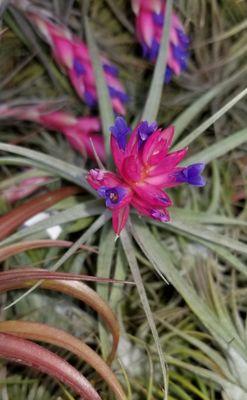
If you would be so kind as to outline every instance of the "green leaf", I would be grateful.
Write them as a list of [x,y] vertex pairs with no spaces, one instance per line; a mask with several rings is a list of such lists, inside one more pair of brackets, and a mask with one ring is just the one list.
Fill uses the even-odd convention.
[[188,135],[174,147],[174,150],[185,147],[187,146],[197,138],[204,132],[220,118],[227,112],[236,104],[243,98],[246,96],[247,92],[247,88],[241,92],[237,95],[230,101],[226,104],[219,110],[209,118],[201,124],[201,125]]
[[[115,234],[111,226],[111,223],[108,222],[103,228],[101,233],[98,258],[97,259],[97,276],[103,277],[110,278],[111,274],[112,261],[114,252],[115,243],[114,238],[115,238]],[[103,325],[99,321],[99,328],[100,340],[103,357],[106,358],[109,353],[110,346],[109,339],[109,334]],[[97,292],[104,300],[109,301],[109,285],[105,284],[97,284]]]
[[221,189],[220,174],[219,170],[218,161],[214,160],[213,162],[212,160],[212,171],[211,188],[212,186],[211,193],[211,198],[210,203],[207,209],[207,211],[208,215],[213,214],[216,212],[219,206],[220,202]]
[[226,324],[220,323],[218,319],[214,313],[196,292],[192,285],[187,282],[184,276],[179,273],[173,264],[167,251],[156,239],[150,232],[147,226],[139,219],[135,217],[132,227],[132,232],[135,239],[147,257],[161,277],[165,276],[180,294],[191,309],[204,324],[214,336],[223,348],[226,350],[231,346],[243,356],[247,361],[247,354],[246,347],[238,336],[237,331],[232,341],[232,327]]
[[[227,249],[226,248],[219,245],[203,239],[198,236],[192,236],[190,232],[181,231],[180,229],[176,227],[172,224],[165,224],[159,223],[159,227],[165,229],[167,228],[169,230],[183,236],[187,238],[188,240],[197,242],[205,246],[216,253],[219,257],[230,265],[237,270],[247,276],[247,269],[245,264],[241,262],[239,258],[238,258],[234,255]],[[203,230],[203,226],[201,229]],[[156,222],[155,225],[157,225]]]
[[212,229],[209,229],[202,225],[192,223],[187,220],[183,220],[173,216],[172,222],[164,224],[164,223],[153,220],[148,220],[149,223],[159,226],[160,228],[174,231],[174,229],[182,234],[184,233],[188,234],[192,237],[198,237],[213,243],[213,244],[217,244],[239,252],[247,255],[247,245],[244,243],[232,238],[219,234]]
[[134,280],[136,284],[139,295],[152,333],[158,354],[162,371],[164,386],[165,396],[164,394],[164,399],[167,399],[168,392],[167,369],[160,341],[157,330],[155,324],[153,316],[148,300],[145,289],[139,269],[135,255],[135,252],[131,238],[125,228],[120,235],[121,243],[122,243],[126,258],[128,261]]
[[164,26],[160,46],[158,57],[156,63],[154,70],[153,76],[146,101],[143,112],[142,119],[150,122],[154,121],[157,117],[161,99],[164,82],[164,74],[165,74],[168,57],[168,53],[170,32],[171,21],[172,11],[172,6],[173,0],[166,0],[166,8]]
[[223,93],[226,89],[230,89],[240,78],[243,79],[247,74],[247,68],[246,66],[241,70],[236,73],[236,74],[220,83],[209,90],[205,93],[190,106],[177,117],[173,123],[175,127],[175,133],[174,140],[177,140],[186,128],[194,118],[199,116],[199,114],[208,103],[215,98]]
[[[90,239],[93,234],[105,224],[110,217],[109,214],[103,213],[81,236],[63,255],[53,266],[49,268],[49,271],[56,271],[78,250],[80,246]],[[39,287],[42,282],[42,280],[40,280],[37,282],[20,296],[18,297],[12,302],[5,307],[5,311],[6,310],[17,304],[17,303],[23,299]]]
[[66,251],[63,255],[53,266],[48,269],[52,271],[57,271],[71,256],[75,254],[75,253],[80,247],[83,244],[92,237],[92,235],[100,229],[107,221],[110,217],[109,213],[105,212],[94,222],[90,226],[72,246]]
[[202,351],[205,355],[209,356],[220,368],[228,378],[229,380],[232,377],[225,359],[221,356],[219,352],[215,350],[201,340],[188,333],[187,333],[180,329],[178,329],[165,320],[160,321],[163,325],[174,333]]
[[95,193],[87,182],[85,178],[85,171],[81,168],[77,167],[74,165],[53,157],[40,152],[28,149],[20,146],[6,144],[0,142],[0,150],[20,155],[25,157],[28,159],[32,160],[36,163],[38,162],[39,167],[44,166],[50,168],[54,174],[56,173],[60,176],[64,177],[64,178],[69,180],[84,188],[95,195]]
[[246,226],[247,228],[247,221],[239,219],[240,218],[231,218],[221,215],[212,214],[207,212],[199,212],[191,211],[190,209],[184,208],[184,209],[176,207],[172,207],[171,211],[170,212],[172,222],[174,218],[182,218],[189,221],[194,222],[201,224],[214,225],[227,225]]
[[[120,244],[118,247],[115,265],[114,275],[114,279],[119,280],[125,280],[127,272],[126,259],[122,248]],[[113,285],[110,295],[110,303],[113,310],[118,308],[120,301],[123,297],[123,293],[122,286],[118,285]]]
[[109,129],[114,123],[114,115],[112,105],[108,88],[106,82],[102,65],[97,47],[91,27],[89,21],[87,17],[85,17],[85,24],[87,40],[92,61],[96,82],[97,94],[99,105],[101,119],[102,121],[104,138],[106,154],[106,160],[109,167],[112,163],[111,159],[110,142],[110,134]]
[[221,140],[215,144],[212,145],[192,156],[186,159],[183,164],[186,165],[193,163],[199,162],[203,162],[208,163],[226,154],[226,153],[247,142],[247,129],[245,128],[235,133],[231,134],[226,138]]
[[30,227],[25,228],[18,232],[10,236],[6,240],[2,241],[0,245],[3,246],[7,244],[13,243],[27,237],[46,230],[51,227],[62,224],[77,220],[79,218],[87,217],[101,214],[105,209],[98,200],[91,200],[75,206],[71,208],[51,216],[47,219],[37,223]]
[[[60,84],[55,73],[54,72],[56,69],[53,62],[51,60],[46,54],[43,50],[35,35],[33,30],[27,20],[23,17],[21,13],[13,8],[11,8],[11,13],[14,17],[15,22],[8,14],[5,15],[5,19],[9,25],[16,33],[27,47],[32,51],[30,52],[35,52],[46,70],[47,73],[54,85],[55,89],[61,89]],[[17,27],[18,25],[21,29],[21,32]]]

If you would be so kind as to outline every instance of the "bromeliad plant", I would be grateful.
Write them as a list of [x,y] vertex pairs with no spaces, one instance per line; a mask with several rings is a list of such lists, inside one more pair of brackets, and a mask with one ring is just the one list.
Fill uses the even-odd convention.
[[[95,88],[100,95],[101,124],[104,128],[106,154],[112,153],[116,168],[113,172],[109,157],[102,158],[95,142],[93,146],[99,168],[91,169],[87,177],[76,157],[75,164],[54,157],[52,145],[48,155],[36,149],[52,142],[48,135],[40,135],[38,142],[28,141],[25,148],[10,143],[18,134],[3,130],[3,138],[9,143],[1,143],[1,162],[5,167],[3,174],[13,171],[8,165],[31,166],[48,174],[77,185],[87,193],[79,198],[70,197],[78,192],[75,188],[61,188],[27,201],[5,214],[0,221],[2,239],[0,257],[7,270],[12,259],[19,266],[36,262],[51,267],[50,252],[44,249],[53,247],[52,255],[60,256],[55,249],[62,246],[70,248],[51,266],[52,272],[29,269],[3,272],[0,277],[0,291],[5,292],[19,288],[31,289],[39,282],[42,288],[69,294],[79,300],[92,301],[107,325],[97,324],[93,316],[94,336],[88,331],[92,346],[101,352],[105,360],[114,356],[118,342],[117,324],[106,305],[110,303],[116,310],[122,302],[121,317],[125,331],[133,333],[133,344],[147,349],[147,357],[142,353],[135,365],[139,364],[141,372],[137,372],[125,345],[123,361],[129,358],[125,374],[118,368],[121,381],[129,390],[129,398],[145,399],[160,398],[192,399],[196,396],[206,400],[220,397],[245,399],[247,391],[245,379],[247,361],[245,328],[242,319],[246,305],[242,299],[247,274],[244,263],[247,252],[243,238],[246,230],[245,203],[233,208],[227,197],[232,185],[225,171],[225,160],[215,160],[238,147],[231,160],[245,156],[246,129],[241,121],[243,108],[239,107],[235,116],[223,124],[224,129],[218,129],[218,120],[247,94],[245,89],[220,108],[221,98],[238,89],[246,66],[238,45],[232,46],[229,59],[216,58],[221,42],[243,29],[244,23],[227,32],[217,30],[217,5],[212,0],[176,2],[183,14],[188,16],[196,28],[193,43],[192,74],[186,74],[186,82],[182,77],[176,88],[164,88],[165,102],[161,101],[166,63],[166,80],[182,71],[186,64],[188,41],[183,28],[172,10],[172,0],[133,1],[139,39],[149,59],[155,63],[154,73],[141,121],[132,131],[120,116],[114,122],[112,108],[120,114],[124,98],[109,87],[109,75],[114,76],[114,68],[103,60],[103,71],[98,67],[96,77],[87,59],[82,58],[82,49],[88,57],[87,49],[80,44],[79,60],[76,54],[78,35],[67,29],[66,23],[76,31],[82,16],[78,6],[81,2],[57,2],[43,1],[40,15],[31,1],[12,1],[8,2],[22,10],[6,16],[11,34],[20,35],[14,23],[24,32],[27,25],[19,24],[23,16],[29,20],[50,46],[54,58],[88,105],[95,105]],[[0,352],[3,357],[20,360],[68,384],[81,397],[98,399],[98,377],[90,384],[65,362],[31,341],[39,341],[59,346],[82,358],[96,370],[113,391],[117,399],[126,399],[125,394],[109,368],[100,356],[70,335],[48,325],[56,313],[53,299],[48,303],[52,312],[45,316],[47,324],[17,321],[23,314],[22,301],[15,300],[16,308],[7,313],[7,321],[0,322]],[[124,2],[100,2],[90,1],[91,18],[86,18],[88,44],[93,64],[100,64],[92,27],[94,23],[99,45],[122,64],[132,94],[144,99],[143,89],[138,91],[133,81],[140,76],[131,67],[144,64],[129,48],[125,51],[124,43],[133,43],[133,36],[125,32],[108,37],[108,20],[118,20],[132,32],[134,28],[124,20]],[[58,129],[67,137],[79,138],[83,134],[79,121],[60,111],[52,112],[29,114],[28,119],[41,123],[48,129]],[[104,306],[97,298],[94,303],[90,292],[70,275],[54,273],[58,268],[83,273],[87,268],[95,274],[96,290],[104,300]],[[73,240],[79,231],[84,231],[73,246],[70,240],[33,239],[33,235],[46,235],[46,229],[55,225],[63,225],[62,239],[66,239],[73,231]],[[56,206],[56,212],[52,217],[33,226],[20,229],[26,216]],[[212,162],[207,171],[212,178],[203,192],[184,186],[175,191],[174,207],[166,191],[183,183],[200,187],[206,183],[201,174],[203,166]],[[36,81],[42,98],[47,98],[47,75],[36,67],[34,76],[24,70],[31,82]],[[129,267],[137,287],[130,290],[114,286],[115,281],[126,279]],[[84,333],[83,319],[92,315],[78,307],[75,326],[79,325]],[[193,119],[199,122],[202,109],[211,115],[187,135],[187,129],[193,127]],[[172,127],[161,129],[153,120],[170,122],[175,114],[175,133]],[[58,21],[51,16],[50,10],[64,9],[68,10]],[[137,119],[141,110],[133,104],[128,120]],[[204,27],[202,12],[211,9],[213,17]],[[197,139],[192,153],[184,164],[187,146]],[[112,213],[114,230],[121,237],[117,244],[109,222]],[[71,327],[71,313],[67,319],[62,307],[63,323]],[[205,53],[210,61],[210,74],[205,72]],[[110,213],[105,209],[101,199],[90,198],[90,193],[103,198]],[[209,127],[214,128],[201,141],[197,140]],[[244,169],[234,161],[234,168],[244,176]],[[88,143],[94,142],[92,135],[99,132],[89,130]],[[235,279],[241,283],[241,290],[233,290]],[[131,205],[143,218],[129,213]],[[9,99],[11,92],[2,92],[1,99]],[[212,53],[203,47],[209,38]],[[211,81],[212,55],[216,66]],[[111,153],[109,149],[109,136],[105,130],[111,129]],[[171,367],[168,381],[165,359]],[[47,400],[55,396],[49,386]],[[107,388],[101,399],[109,399]],[[27,110],[15,118],[24,119]],[[113,334],[109,340],[106,326]],[[25,297],[24,306],[33,298]],[[26,34],[26,45],[32,41]],[[165,291],[168,279],[171,288]],[[175,146],[171,149],[173,133]],[[216,41],[210,41],[209,32]],[[101,286],[99,277],[105,277]],[[220,297],[219,285],[224,292]],[[106,169],[98,159],[103,159]],[[170,25],[172,31],[165,34]],[[63,199],[61,207],[56,203]],[[87,147],[81,139],[82,148]],[[223,29],[229,29],[228,22]],[[193,44],[200,37],[199,43]]]
[[137,210],[140,215],[147,216],[161,222],[167,222],[170,218],[167,209],[172,205],[172,201],[164,190],[185,183],[199,187],[205,185],[205,179],[200,175],[204,168],[204,163],[198,163],[185,167],[178,166],[186,155],[188,148],[169,153],[174,133],[174,127],[171,126],[165,129],[158,128],[156,122],[150,124],[146,121],[141,121],[132,132],[122,117],[117,117],[114,126],[111,127],[111,148],[117,170],[116,173],[100,169],[91,169],[87,177],[88,182],[97,192],[99,196],[105,199],[106,207],[111,210],[114,230],[118,236],[127,222],[131,204]]

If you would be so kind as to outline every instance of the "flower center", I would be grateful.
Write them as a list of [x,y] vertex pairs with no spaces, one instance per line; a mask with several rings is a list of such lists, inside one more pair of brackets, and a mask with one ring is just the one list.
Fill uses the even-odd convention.
[[111,192],[110,190],[109,197],[112,203],[114,203],[114,204],[118,202],[119,198],[119,196],[117,192],[118,191],[113,190],[115,191],[112,190]]

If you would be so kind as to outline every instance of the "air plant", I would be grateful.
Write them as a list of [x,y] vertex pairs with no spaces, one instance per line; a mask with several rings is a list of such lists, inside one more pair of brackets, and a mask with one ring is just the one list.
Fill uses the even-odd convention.
[[[245,10],[246,6],[208,0],[194,1],[128,0],[135,13],[136,35],[146,58],[154,64],[154,71],[149,90],[140,71],[147,65],[135,51],[134,29],[125,2],[99,1],[84,2],[30,1],[9,0],[1,8],[3,19],[0,49],[4,71],[1,85],[1,111],[8,119],[8,126],[1,129],[2,140],[0,144],[2,177],[1,189],[19,180],[19,168],[28,165],[60,181],[62,188],[35,195],[1,217],[0,222],[1,234],[0,257],[4,271],[0,275],[0,291],[3,295],[5,308],[0,326],[0,355],[10,361],[17,356],[19,361],[48,374],[48,382],[42,375],[35,375],[35,384],[30,388],[23,377],[26,370],[6,362],[6,380],[2,371],[3,394],[23,400],[29,397],[45,400],[61,397],[73,398],[73,393],[84,398],[107,399],[113,395],[116,399],[187,399],[246,398],[247,391],[245,379],[247,365],[245,317],[246,247],[246,196],[242,195],[231,202],[235,182],[245,183],[246,118],[243,98],[247,93],[243,82],[246,75],[245,51],[245,13],[235,12],[238,7]],[[14,125],[9,128],[13,118],[39,123],[46,128],[60,131],[80,153],[97,159],[98,167],[88,171],[81,168],[80,155],[67,162],[63,160],[62,148],[53,153],[53,140],[47,135],[41,135],[37,141],[22,140]],[[55,99],[68,83],[49,59],[49,51],[36,36],[30,37],[27,32],[38,32],[50,47],[53,58],[82,99],[93,109],[91,116],[76,116],[64,111],[32,106],[24,98]],[[132,104],[127,118],[132,128],[120,116],[114,121],[114,114],[124,114],[126,95],[116,76],[117,70],[104,56],[99,59],[97,45],[121,66],[130,91],[139,102]],[[162,85],[183,71],[187,63],[189,41],[176,11],[191,24],[190,69],[182,81],[177,78],[175,86]],[[19,230],[27,217],[50,207],[57,208],[51,218]],[[124,346],[124,363],[115,359],[120,331],[117,316],[121,322],[121,335],[130,346]],[[47,229],[55,224],[61,226],[61,240],[44,239]],[[68,304],[64,298],[56,304],[56,291],[76,299]],[[71,388],[72,395],[62,386],[51,385],[51,376]],[[135,286],[121,286],[131,272]],[[201,173],[207,163],[207,185],[204,190],[197,190],[206,183]],[[81,21],[85,21],[87,45],[78,38],[83,36]],[[75,104],[75,98],[68,89],[68,104]],[[15,289],[24,289],[25,293],[18,297],[13,295]],[[96,291],[79,281],[92,281]],[[40,386],[47,392],[44,398],[37,391]],[[11,97],[22,95],[13,106]],[[105,150],[99,132],[104,132]],[[78,187],[63,187],[65,181]],[[69,361],[64,363],[64,349]],[[114,231],[109,223],[112,215]],[[114,241],[116,232],[121,240]],[[82,342],[81,337],[87,337],[87,343]],[[188,144],[192,152],[186,153]],[[30,267],[43,266],[42,270]],[[51,349],[47,354],[46,343]],[[27,320],[31,312],[32,322]],[[60,257],[61,248],[66,249]],[[43,290],[34,292],[40,286]]]
[[158,128],[155,121],[149,125],[147,121],[141,121],[132,132],[122,117],[117,117],[115,121],[115,125],[111,127],[111,148],[117,170],[116,173],[99,169],[91,169],[87,177],[88,182],[97,192],[99,196],[105,199],[106,207],[111,210],[114,230],[118,236],[126,224],[131,204],[137,210],[139,214],[152,218],[158,221],[165,222],[169,221],[169,215],[167,208],[172,205],[172,201],[163,189],[171,188],[184,183],[200,187],[205,185],[205,179],[200,175],[204,167],[204,163],[198,163],[183,167],[178,166],[185,156],[188,149],[186,148],[170,153],[169,150],[171,146],[174,133],[174,128],[171,126],[165,129]]

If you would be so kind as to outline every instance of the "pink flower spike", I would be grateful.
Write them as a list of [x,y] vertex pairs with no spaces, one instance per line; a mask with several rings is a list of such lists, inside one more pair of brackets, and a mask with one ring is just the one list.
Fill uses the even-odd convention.
[[22,180],[18,185],[12,186],[2,191],[2,192],[1,196],[6,199],[9,203],[13,203],[26,197],[38,190],[42,185],[48,182],[49,182],[50,178],[46,177],[30,177],[32,178],[27,178]]
[[118,236],[128,220],[129,210],[131,204],[142,215],[164,222],[169,221],[168,207],[172,206],[172,202],[164,189],[186,183],[196,186],[205,186],[205,181],[201,174],[204,167],[203,163],[194,164],[186,167],[179,167],[178,165],[186,155],[187,149],[182,149],[173,153],[169,153],[174,130],[173,126],[165,129],[159,129],[156,123],[149,124],[145,121],[140,122],[132,132],[122,117],[117,117],[114,126],[110,127],[111,133],[111,147],[117,169],[117,173],[98,169],[93,169],[89,171],[87,179],[89,184],[96,190],[99,196],[105,200],[106,207],[112,212],[112,218],[113,228]]
[[81,153],[83,157],[89,156],[90,158],[95,159],[95,151],[101,161],[105,161],[105,154],[104,141],[102,135],[99,134],[101,127],[100,119],[97,117],[80,117],[78,118],[68,113],[61,111],[47,111],[47,105],[41,104],[36,105],[14,107],[8,106],[0,106],[0,119],[5,118],[14,118],[21,120],[34,121],[51,130],[59,131],[66,137],[72,148]]
[[[56,63],[69,78],[72,85],[78,96],[91,108],[95,108],[98,102],[95,76],[89,50],[85,43],[77,36],[70,31],[67,26],[61,23],[48,11],[31,5],[23,6],[22,2],[13,0],[13,4],[17,7],[23,10],[28,18],[39,31],[42,37],[49,45]],[[106,57],[102,55],[101,60],[105,78],[109,91],[114,111],[119,114],[125,115],[125,104],[129,100],[125,90],[118,77],[118,69],[108,61]]]
[[[143,56],[153,63],[155,63],[158,55],[162,35],[162,31],[165,19],[166,1],[164,0],[132,0],[132,9],[136,16],[136,35],[138,40],[142,47],[143,52]],[[166,70],[164,73],[164,82],[169,83],[173,75],[180,75],[182,71],[186,69],[187,66],[189,39],[184,30],[183,26],[175,12],[172,12],[171,25],[169,40],[168,57]]]

